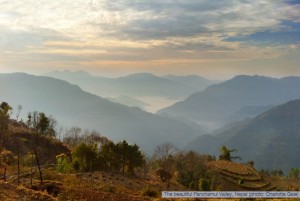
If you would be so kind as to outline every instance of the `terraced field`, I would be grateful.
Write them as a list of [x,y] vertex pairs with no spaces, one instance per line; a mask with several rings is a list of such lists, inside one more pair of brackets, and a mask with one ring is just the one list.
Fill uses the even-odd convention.
[[217,172],[219,177],[221,181],[219,185],[223,186],[222,187],[222,190],[241,190],[262,191],[274,191],[278,190],[277,187],[272,184],[268,181],[263,179],[254,168],[248,165],[244,164],[233,163],[233,162],[222,160],[218,160],[220,161],[213,161],[208,163],[208,167],[214,171]]

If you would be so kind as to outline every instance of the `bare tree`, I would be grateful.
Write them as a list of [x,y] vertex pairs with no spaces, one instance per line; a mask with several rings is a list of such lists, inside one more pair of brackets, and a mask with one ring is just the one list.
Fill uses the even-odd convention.
[[38,167],[40,178],[40,184],[43,184],[43,177],[40,164],[39,159],[37,153],[37,148],[35,145],[34,150],[34,151],[36,162]]
[[177,148],[171,143],[164,143],[160,145],[156,147],[156,148],[153,155],[154,164],[156,164],[156,170],[155,172],[158,177],[164,182],[166,183],[166,187],[167,191],[169,189],[170,181],[172,177],[174,168],[174,156],[177,151]]
[[172,161],[172,157],[176,154],[178,149],[172,143],[166,142],[156,147],[156,148],[153,155],[153,160],[157,163],[159,167],[164,169],[166,170],[170,170]]
[[17,179],[19,185],[20,183],[20,144],[18,139],[16,139],[16,143],[17,147],[16,145],[17,149],[17,170],[18,174]]
[[82,138],[81,137],[81,130],[82,132],[81,128],[77,127],[72,127],[69,129],[65,129],[64,133],[63,142],[67,144],[72,147],[76,147],[77,145],[81,143]]
[[17,108],[16,118],[17,122],[20,115],[22,109],[23,109],[22,105],[18,105]]
[[60,142],[62,140],[62,136],[64,131],[64,129],[65,128],[61,127],[57,130],[56,134],[57,133],[56,137]]
[[38,148],[38,136],[39,135],[36,134],[32,135],[32,142],[31,142],[33,147],[31,148],[33,148],[33,152],[35,156],[36,164],[37,164],[40,178],[40,184],[43,184],[43,175],[41,167],[40,162],[38,155],[37,146]]

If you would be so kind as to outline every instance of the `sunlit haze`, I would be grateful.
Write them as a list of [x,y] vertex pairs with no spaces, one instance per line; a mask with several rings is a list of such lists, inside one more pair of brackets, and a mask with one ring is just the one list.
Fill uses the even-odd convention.
[[215,1],[201,0],[193,1],[177,0],[154,1],[120,0],[115,1],[103,0],[25,0],[0,0],[0,73],[18,71],[36,74],[41,74],[55,70],[84,70],[96,75],[115,77],[137,72],[150,72],[157,75],[174,74],[196,74],[212,79],[226,79],[238,74],[258,74],[276,77],[281,77],[291,75],[300,75],[300,0],[277,0],[237,1],[233,0],[223,1]]

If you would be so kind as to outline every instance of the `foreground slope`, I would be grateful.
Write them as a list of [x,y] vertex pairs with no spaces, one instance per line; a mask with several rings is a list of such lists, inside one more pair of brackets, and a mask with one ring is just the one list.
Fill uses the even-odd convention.
[[298,154],[300,150],[300,99],[291,101],[273,108],[250,120],[238,123],[235,124],[228,128],[223,130],[217,134],[211,135],[200,136],[189,144],[187,148],[203,152],[217,155],[220,147],[223,144],[232,148],[238,149],[238,154],[244,161],[253,160],[258,168],[277,169],[281,169],[287,172],[291,167],[300,167],[300,160]]
[[40,200],[47,201],[54,201],[58,200],[51,196],[46,193],[32,190],[24,187],[15,185],[10,183],[6,183],[2,181],[0,181],[0,190],[1,188],[0,195],[0,200],[5,201],[13,201],[17,200],[32,201],[42,201]]
[[168,141],[180,146],[184,144],[202,131],[197,126],[177,120],[160,116],[145,112],[137,108],[132,108],[111,102],[105,99],[81,90],[78,86],[70,84],[64,81],[52,78],[39,76],[35,76],[22,73],[17,73],[13,74],[0,74],[0,101],[5,101],[11,104],[15,109],[18,104],[22,105],[24,109],[22,112],[24,119],[28,111],[42,111],[49,115],[53,115],[62,126],[78,126],[83,128],[94,129],[98,130],[113,140],[121,140],[125,139],[132,143],[136,143],[142,146],[146,151],[150,151],[157,145],[163,142]]

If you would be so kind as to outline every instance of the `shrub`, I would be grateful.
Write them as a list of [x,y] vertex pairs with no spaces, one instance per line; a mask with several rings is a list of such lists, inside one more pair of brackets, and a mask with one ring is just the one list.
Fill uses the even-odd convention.
[[158,195],[158,191],[154,188],[147,186],[147,187],[142,189],[141,194],[143,196],[153,197],[157,197]]
[[239,177],[238,180],[238,184],[242,186],[244,183],[244,178],[243,177]]
[[200,179],[199,182],[199,190],[204,191],[209,191],[210,189],[210,181],[204,178],[202,179]]

